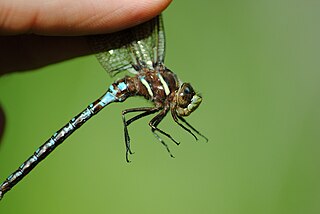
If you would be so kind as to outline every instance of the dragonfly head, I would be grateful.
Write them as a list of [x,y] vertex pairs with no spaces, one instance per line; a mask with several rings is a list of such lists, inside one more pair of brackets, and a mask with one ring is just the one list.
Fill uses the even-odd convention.
[[202,97],[198,94],[196,94],[190,83],[183,83],[178,90],[176,96],[176,100],[177,104],[176,111],[179,116],[187,116],[191,114],[194,110],[198,108],[198,107],[202,101]]

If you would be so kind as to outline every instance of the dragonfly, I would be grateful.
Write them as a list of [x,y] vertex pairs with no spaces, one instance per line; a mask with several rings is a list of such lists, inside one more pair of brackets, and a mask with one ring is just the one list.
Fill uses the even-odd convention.
[[[156,138],[166,149],[170,156],[174,157],[165,141],[159,135],[165,136],[179,146],[179,142],[169,134],[158,127],[163,118],[170,112],[174,121],[197,140],[199,135],[207,141],[209,140],[183,118],[189,115],[197,109],[202,101],[202,96],[195,92],[190,83],[183,82],[170,70],[164,65],[165,51],[165,35],[162,15],[159,15],[149,21],[132,28],[110,34],[89,36],[88,41],[89,45],[92,49],[103,68],[112,76],[124,71],[132,75],[127,75],[111,84],[105,93],[81,112],[55,133],[42,145],[3,182],[0,186],[0,199],[32,170],[38,164],[50,154],[55,148],[66,140],[72,133],[78,129],[93,116],[111,103],[123,102],[130,97],[141,96],[153,103],[153,107],[140,107],[127,109],[122,111],[122,119],[124,127],[124,134],[126,153],[126,161],[130,163],[129,155],[133,154],[130,145],[131,140],[129,136],[128,126],[137,120],[146,116],[157,113],[150,121],[148,125]],[[126,115],[133,112],[140,113],[127,120]]]

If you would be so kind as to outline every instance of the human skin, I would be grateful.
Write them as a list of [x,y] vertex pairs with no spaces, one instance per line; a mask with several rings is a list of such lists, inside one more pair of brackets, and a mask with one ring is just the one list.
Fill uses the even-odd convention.
[[101,34],[113,32],[128,28],[146,21],[159,14],[170,4],[171,0],[66,0],[0,0],[0,7],[0,76],[6,73],[20,71],[24,71],[37,68],[53,63],[83,55],[89,54],[89,49],[83,36],[93,34]]
[[157,15],[166,8],[171,1],[169,0],[76,0],[23,0],[0,0],[0,35],[32,33],[40,35],[61,36],[75,36],[92,34],[107,33],[116,31],[133,26],[146,21]]

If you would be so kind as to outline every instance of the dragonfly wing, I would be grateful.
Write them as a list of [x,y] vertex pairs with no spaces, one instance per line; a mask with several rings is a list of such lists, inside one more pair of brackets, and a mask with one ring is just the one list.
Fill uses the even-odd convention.
[[141,66],[151,68],[156,64],[162,64],[164,60],[165,48],[165,38],[162,20],[161,16],[158,16],[147,22],[126,30],[110,34],[89,36],[88,41],[102,67],[112,76],[113,76],[123,71],[128,71],[134,73],[139,72],[138,67]]
[[151,69],[157,64],[163,64],[164,60],[165,48],[165,37],[162,19],[161,14],[155,18],[132,29],[131,34],[134,39],[129,45],[129,50],[136,59],[136,60],[140,66],[145,66]]
[[160,15],[157,21],[158,22],[157,24],[156,33],[157,37],[156,38],[157,52],[156,52],[157,54],[155,63],[163,64],[164,63],[165,55],[166,42],[165,35],[164,27],[163,22],[162,16]]
[[112,76],[114,76],[120,72],[129,70],[133,69],[132,64],[132,58],[126,46],[128,42],[127,37],[129,33],[126,29],[125,31],[115,32],[117,33],[99,35],[89,36],[88,39],[89,44],[96,55],[97,59],[105,70]]

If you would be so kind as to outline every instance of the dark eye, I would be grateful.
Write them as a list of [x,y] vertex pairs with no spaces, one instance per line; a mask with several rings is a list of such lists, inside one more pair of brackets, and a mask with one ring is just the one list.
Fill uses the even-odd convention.
[[189,83],[184,83],[181,87],[179,91],[178,104],[179,106],[184,108],[189,104],[190,104],[192,98],[195,93],[192,87]]
[[184,96],[191,96],[191,99],[192,97],[195,93],[193,88],[192,87],[189,83],[185,83],[183,86],[183,92]]
[[190,92],[190,91],[189,87],[185,87],[187,88],[184,88],[184,92],[185,94],[189,94]]

